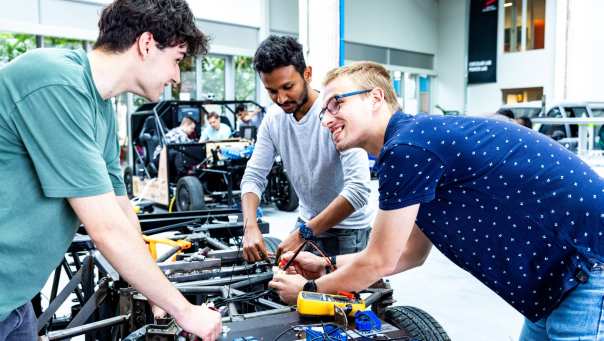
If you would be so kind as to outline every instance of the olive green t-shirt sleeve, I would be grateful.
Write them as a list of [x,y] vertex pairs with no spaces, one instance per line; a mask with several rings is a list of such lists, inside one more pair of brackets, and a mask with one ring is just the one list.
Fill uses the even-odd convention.
[[96,130],[97,114],[93,100],[77,88],[69,86],[47,86],[28,95],[17,103],[17,112],[14,116],[16,126],[33,164],[45,196],[62,198],[91,196],[107,193],[113,190],[107,164],[103,156],[104,149],[97,141]]

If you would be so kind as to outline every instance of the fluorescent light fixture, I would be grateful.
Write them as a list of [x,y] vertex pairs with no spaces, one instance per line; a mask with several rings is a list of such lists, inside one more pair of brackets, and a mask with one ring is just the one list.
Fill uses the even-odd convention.
[[508,3],[504,3],[504,7],[509,7],[513,6],[513,3],[511,2],[506,2]]

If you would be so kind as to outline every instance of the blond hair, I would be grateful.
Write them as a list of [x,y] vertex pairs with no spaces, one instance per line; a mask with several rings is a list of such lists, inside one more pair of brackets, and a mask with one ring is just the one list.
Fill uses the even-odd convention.
[[383,90],[386,103],[387,103],[391,111],[395,111],[399,109],[399,105],[393,88],[389,72],[381,65],[377,63],[368,61],[360,61],[341,67],[333,69],[328,72],[324,80],[323,85],[325,86],[336,79],[345,75],[362,89],[368,89],[379,88]]

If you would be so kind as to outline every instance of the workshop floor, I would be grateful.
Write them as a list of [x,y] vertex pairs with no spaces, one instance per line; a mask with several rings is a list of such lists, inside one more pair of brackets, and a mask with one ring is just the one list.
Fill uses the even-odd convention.
[[[389,278],[397,305],[408,305],[420,308],[431,314],[445,329],[452,340],[495,341],[517,340],[523,321],[523,317],[504,301],[468,273],[458,267],[441,254],[437,249],[433,248],[429,257],[423,266]],[[297,216],[297,212],[283,212],[273,208],[264,208],[264,218],[269,222],[271,229],[270,235],[283,239],[293,227]],[[377,208],[377,181],[371,181],[372,196],[369,204]]]

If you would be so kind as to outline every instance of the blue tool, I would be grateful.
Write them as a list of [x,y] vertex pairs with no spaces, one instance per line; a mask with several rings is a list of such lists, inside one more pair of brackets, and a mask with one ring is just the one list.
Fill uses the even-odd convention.
[[374,330],[378,331],[382,329],[381,321],[375,314],[372,310],[366,310],[364,311],[358,311],[355,315],[355,326],[358,331],[366,332]]
[[318,331],[313,329],[313,327],[306,327],[305,329],[306,341],[328,340],[333,341],[347,341],[347,335],[344,330],[338,326],[334,324],[325,324],[323,327],[323,331]]

